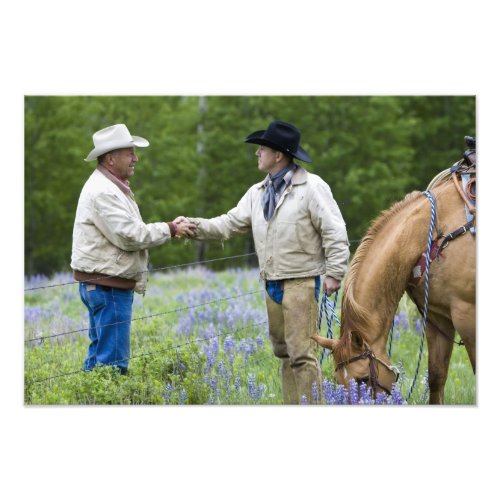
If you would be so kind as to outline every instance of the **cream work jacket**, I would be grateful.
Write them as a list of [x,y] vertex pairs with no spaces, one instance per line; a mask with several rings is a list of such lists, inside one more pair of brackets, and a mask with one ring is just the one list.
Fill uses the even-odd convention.
[[272,218],[268,221],[264,219],[262,201],[267,179],[252,186],[233,209],[223,215],[211,219],[191,218],[198,226],[196,239],[205,239],[226,240],[236,234],[252,231],[262,279],[272,280],[315,276],[325,274],[341,281],[347,269],[349,254],[349,246],[345,223],[329,186],[318,176],[298,167],[292,178],[291,184],[284,192],[277,205]]
[[135,292],[145,293],[147,279],[148,249],[162,244],[171,238],[169,226],[163,222],[144,224],[139,209],[131,192],[127,193],[97,168],[91,175],[83,187],[78,204],[74,226],[71,265],[71,269],[91,273],[100,273],[136,280]]

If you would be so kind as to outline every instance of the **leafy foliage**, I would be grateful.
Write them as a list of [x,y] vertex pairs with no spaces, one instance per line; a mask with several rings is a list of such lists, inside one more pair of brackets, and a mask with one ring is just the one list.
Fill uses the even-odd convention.
[[[72,227],[79,194],[93,167],[82,160],[92,148],[92,133],[113,123],[126,123],[132,133],[147,138],[151,144],[149,148],[138,151],[140,160],[131,183],[145,222],[172,220],[178,215],[213,217],[234,207],[248,187],[264,177],[256,168],[255,147],[244,143],[244,138],[253,131],[266,128],[270,120],[279,119],[295,123],[302,132],[302,145],[314,160],[307,168],[323,177],[329,184],[345,218],[350,239],[359,241],[372,218],[410,190],[423,190],[434,176],[460,158],[464,148],[463,136],[475,134],[475,98],[470,96],[77,96],[26,96],[25,101],[25,268],[28,275],[69,270]],[[224,249],[218,244],[165,245],[151,250],[151,263],[156,267],[204,259],[253,252],[251,234],[226,242]]]

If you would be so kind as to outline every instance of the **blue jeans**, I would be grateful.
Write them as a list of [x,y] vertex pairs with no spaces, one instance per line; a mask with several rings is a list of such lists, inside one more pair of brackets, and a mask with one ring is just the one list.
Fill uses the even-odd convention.
[[81,282],[79,288],[81,298],[89,313],[89,333],[90,343],[87,356],[84,363],[83,369],[89,371],[99,364],[116,366],[123,373],[127,371],[130,353],[130,325],[132,313],[133,295],[133,290],[125,290],[94,284],[89,284]]

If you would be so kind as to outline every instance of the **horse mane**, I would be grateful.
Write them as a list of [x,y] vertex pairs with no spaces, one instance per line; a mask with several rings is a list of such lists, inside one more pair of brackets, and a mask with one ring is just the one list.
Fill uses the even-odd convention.
[[388,209],[382,212],[371,224],[368,230],[362,240],[352,260],[346,277],[342,299],[342,320],[340,338],[333,352],[336,364],[346,360],[350,357],[352,337],[352,332],[359,334],[362,340],[366,342],[366,337],[362,334],[370,327],[370,312],[356,301],[354,294],[354,289],[358,279],[359,270],[377,235],[393,218],[416,199],[422,196],[421,191],[413,191],[405,196],[403,200],[395,203]]

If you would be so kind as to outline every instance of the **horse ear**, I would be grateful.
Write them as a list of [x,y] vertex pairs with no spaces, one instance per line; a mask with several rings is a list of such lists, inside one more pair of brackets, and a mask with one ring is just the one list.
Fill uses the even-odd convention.
[[329,349],[333,351],[335,347],[338,342],[338,340],[334,339],[330,339],[317,335],[313,335],[311,338],[315,341],[321,346],[325,348]]

